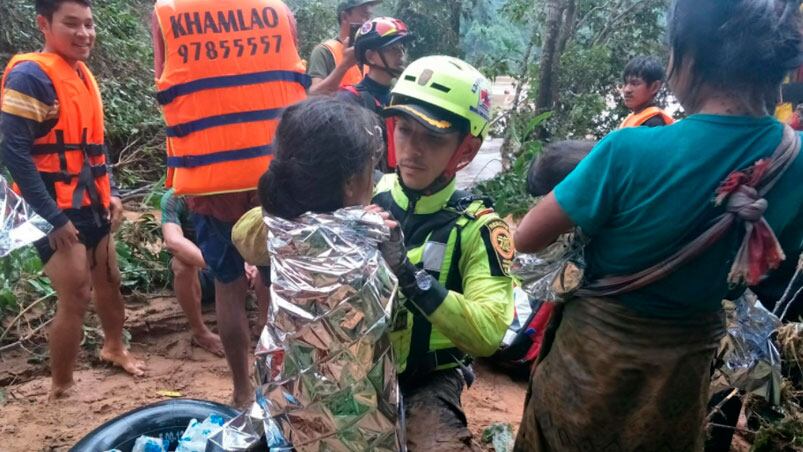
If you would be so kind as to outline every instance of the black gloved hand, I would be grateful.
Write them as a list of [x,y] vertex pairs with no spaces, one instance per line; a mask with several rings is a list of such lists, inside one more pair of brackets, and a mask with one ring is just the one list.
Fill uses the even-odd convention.
[[391,270],[398,276],[400,271],[404,266],[404,264],[407,259],[407,251],[404,242],[404,237],[400,226],[397,224],[391,228],[391,235],[389,239],[378,246],[381,253]]

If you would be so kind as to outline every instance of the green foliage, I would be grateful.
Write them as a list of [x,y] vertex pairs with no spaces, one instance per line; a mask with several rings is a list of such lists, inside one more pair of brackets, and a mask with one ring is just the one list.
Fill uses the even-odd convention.
[[803,447],[803,415],[796,413],[792,416],[786,416],[774,422],[763,424],[756,434],[754,442],[751,448],[751,452],[800,451]]
[[667,53],[663,40],[665,29],[665,15],[669,2],[665,0],[622,0],[610,3],[616,6],[609,10],[595,0],[577,0],[579,26],[561,58],[557,103],[554,120],[548,125],[554,136],[581,138],[592,136],[598,139],[615,129],[628,112],[621,102],[617,87],[620,83],[623,69],[629,60],[638,55],[652,55],[664,60]]
[[[55,310],[55,294],[49,279],[44,276],[40,259],[32,245],[13,252],[0,260],[0,341],[0,345],[18,340],[19,336],[40,324],[52,316]],[[162,248],[160,233],[160,224],[152,214],[144,214],[137,221],[125,222],[115,236],[118,265],[121,272],[122,291],[127,294],[140,292],[145,293],[155,292],[165,288],[169,283],[169,255]],[[23,310],[27,310],[27,316],[17,318]],[[30,306],[35,302],[39,306]],[[26,329],[22,325],[31,326]]]
[[[143,181],[157,180],[164,171],[161,164],[163,151],[163,124],[154,96],[153,56],[150,24],[153,5],[152,0],[108,0],[94,3],[93,12],[96,22],[97,42],[89,63],[99,82],[104,101],[106,125],[106,137],[109,144],[112,161],[117,161],[123,149],[134,148],[137,158],[115,168],[119,179],[125,185],[139,184]],[[34,1],[2,1],[0,5],[0,15],[3,19],[3,26],[0,32],[0,70],[4,70],[7,60],[16,53],[36,51],[42,48],[41,34],[35,27]]]
[[523,216],[530,208],[535,200],[526,190],[527,173],[531,162],[541,151],[543,147],[542,142],[525,138],[532,135],[532,131],[548,120],[553,115],[550,111],[524,121],[519,116],[510,125],[511,129],[517,131],[517,138],[522,140],[521,151],[517,156],[510,168],[491,179],[480,183],[473,189],[478,193],[491,197],[494,201],[495,210],[503,217],[510,215],[517,217]]
[[[52,294],[53,290],[49,281],[43,276],[41,262],[33,246],[14,251],[0,260],[0,320],[15,316],[19,313],[25,303]],[[8,327],[3,324],[3,328]]]
[[154,98],[155,94],[153,64],[153,51],[150,25],[153,2],[146,0],[107,0],[94,3],[93,12],[96,17],[97,37],[98,44],[89,63],[92,67],[101,84],[106,112],[107,128],[109,139],[114,145],[125,145],[138,136],[150,136],[159,133],[163,126],[161,116]]
[[314,47],[318,44],[337,35],[338,31],[338,26],[336,14],[337,0],[286,0],[287,4],[294,13],[297,23],[299,46],[299,55],[304,59],[308,59]]
[[121,285],[123,290],[127,292],[140,292],[147,293],[163,289],[169,284],[168,275],[169,262],[170,256],[162,247],[159,221],[150,213],[145,213],[136,222],[125,222],[117,233],[116,248],[118,263],[121,273]]

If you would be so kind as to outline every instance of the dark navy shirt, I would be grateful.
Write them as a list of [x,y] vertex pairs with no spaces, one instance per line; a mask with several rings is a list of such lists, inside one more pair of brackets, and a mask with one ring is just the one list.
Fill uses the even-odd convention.
[[358,103],[366,108],[379,113],[381,109],[388,105],[390,101],[390,86],[381,85],[366,75],[361,82],[354,86],[362,96],[359,98],[349,91],[342,90],[337,93],[337,98],[339,99]]

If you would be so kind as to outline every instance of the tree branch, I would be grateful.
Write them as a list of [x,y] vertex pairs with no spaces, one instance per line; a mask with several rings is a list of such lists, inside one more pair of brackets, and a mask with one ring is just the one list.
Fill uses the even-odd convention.
[[636,12],[640,8],[646,4],[648,0],[638,0],[612,19],[605,27],[592,41],[592,45],[597,45],[603,42],[608,36],[613,28],[618,25],[618,23],[628,16]]

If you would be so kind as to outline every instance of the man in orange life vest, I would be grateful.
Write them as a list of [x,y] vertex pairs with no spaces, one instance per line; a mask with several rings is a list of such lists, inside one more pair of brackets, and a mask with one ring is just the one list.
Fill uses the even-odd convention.
[[621,91],[625,106],[632,111],[621,124],[619,128],[644,126],[651,127],[673,124],[674,120],[663,110],[656,106],[655,97],[662,87],[665,76],[663,67],[657,58],[646,56],[639,56],[634,58],[626,65],[623,76],[623,84]]
[[157,95],[167,125],[167,184],[179,195],[184,195],[195,227],[197,243],[215,279],[216,312],[219,331],[234,383],[233,405],[240,407],[247,405],[253,397],[249,374],[250,339],[244,299],[248,288],[243,259],[231,242],[231,228],[242,215],[257,205],[256,190],[259,177],[266,171],[272,157],[271,143],[283,108],[305,98],[309,81],[297,52],[296,25],[290,9],[281,0],[158,0],[155,5],[154,42]]
[[58,297],[57,311],[49,335],[52,383],[51,398],[60,397],[74,385],[73,368],[81,344],[83,320],[93,292],[105,339],[99,357],[135,375],[143,375],[144,364],[130,356],[123,342],[124,305],[120,290],[120,275],[116,259],[114,241],[110,234],[121,222],[123,208],[107,166],[102,102],[97,83],[85,63],[94,44],[95,32],[90,0],[36,0],[37,24],[44,37],[44,49],[38,53],[21,54],[13,57],[4,71],[0,119],[0,148],[3,160],[15,182],[14,187],[39,215],[53,225],[54,229],[47,237],[36,242],[35,246]]
[[336,38],[327,40],[314,48],[309,59],[307,73],[313,79],[309,94],[332,94],[341,87],[358,84],[363,78],[363,71],[358,67],[353,45],[356,32],[367,21],[372,18],[372,7],[382,0],[343,0],[338,4],[337,13],[339,28],[339,33]]

